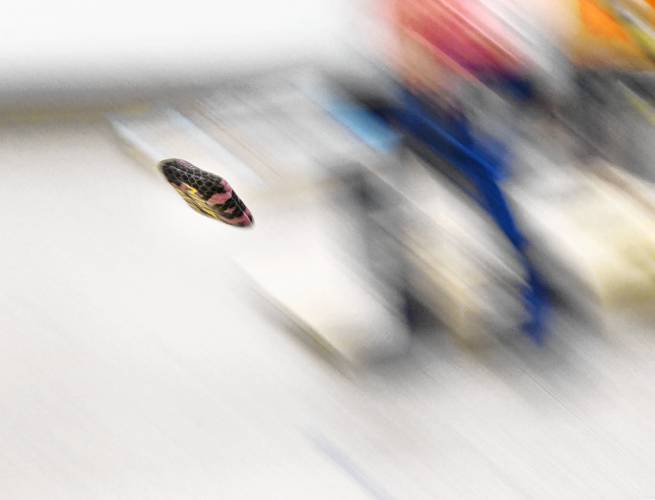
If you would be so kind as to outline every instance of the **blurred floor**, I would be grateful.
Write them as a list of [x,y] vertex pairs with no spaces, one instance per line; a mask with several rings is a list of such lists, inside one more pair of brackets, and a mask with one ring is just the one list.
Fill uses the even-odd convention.
[[[13,499],[293,499],[478,499],[614,499],[655,497],[655,425],[655,339],[647,329],[629,325],[600,336],[599,326],[585,327],[564,315],[557,318],[555,336],[542,352],[520,341],[473,355],[437,335],[417,340],[408,357],[347,379],[316,360],[251,305],[227,256],[233,230],[197,216],[173,194],[120,152],[104,124],[74,120],[66,123],[6,125],[0,129],[2,261],[0,268],[0,498]],[[259,225],[272,216],[253,207]]]

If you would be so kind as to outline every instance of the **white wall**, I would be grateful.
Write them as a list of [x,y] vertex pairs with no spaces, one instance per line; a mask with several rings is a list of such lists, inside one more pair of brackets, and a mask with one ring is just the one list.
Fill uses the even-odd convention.
[[93,89],[188,85],[228,76],[240,71],[256,71],[259,67],[305,60],[340,63],[347,51],[345,44],[357,0],[180,0],[174,2],[157,0],[13,0],[3,7],[0,18],[0,99],[28,99],[42,92],[74,93]]

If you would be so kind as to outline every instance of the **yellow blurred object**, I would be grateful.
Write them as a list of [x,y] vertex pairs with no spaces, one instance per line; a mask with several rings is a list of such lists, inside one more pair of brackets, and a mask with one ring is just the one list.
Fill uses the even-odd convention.
[[[539,200],[534,197],[515,195],[533,239],[548,248],[549,258],[557,262],[556,268],[566,270],[557,277],[550,275],[549,279],[562,280],[557,286],[577,300],[583,295],[604,312],[614,311],[639,302],[652,301],[655,295],[655,187],[609,165],[592,165],[594,174],[579,175],[576,182],[576,191],[554,203],[548,198]],[[577,284],[567,290],[569,280]]]

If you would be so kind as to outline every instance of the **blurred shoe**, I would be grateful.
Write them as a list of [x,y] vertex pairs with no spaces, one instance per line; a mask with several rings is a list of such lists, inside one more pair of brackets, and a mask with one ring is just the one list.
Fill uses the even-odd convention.
[[167,159],[159,162],[159,168],[169,183],[178,192],[191,208],[204,215],[234,226],[247,227],[254,224],[254,219],[251,213],[227,182],[219,176],[203,171],[185,160],[177,159]]

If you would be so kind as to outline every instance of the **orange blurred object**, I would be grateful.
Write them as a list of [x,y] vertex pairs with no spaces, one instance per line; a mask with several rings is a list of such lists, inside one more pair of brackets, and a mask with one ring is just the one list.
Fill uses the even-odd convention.
[[[632,70],[653,70],[653,60],[649,52],[652,48],[647,47],[653,42],[647,42],[652,36],[648,31],[654,27],[655,19],[655,1],[651,0],[636,2],[628,0],[622,2],[616,13],[601,0],[576,0],[576,10],[570,14],[576,21],[576,28],[570,41],[569,50],[574,63],[589,67]],[[623,21],[617,13],[625,9],[639,22],[634,24],[627,18]]]
[[580,0],[580,14],[582,23],[591,34],[602,38],[619,40],[626,43],[630,43],[630,36],[622,25],[606,10],[599,5],[597,1],[593,0]]

